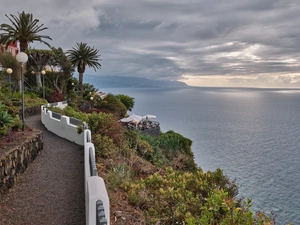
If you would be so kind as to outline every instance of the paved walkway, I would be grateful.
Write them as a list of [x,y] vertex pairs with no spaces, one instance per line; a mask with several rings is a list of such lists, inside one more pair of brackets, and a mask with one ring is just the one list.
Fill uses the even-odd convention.
[[14,187],[10,189],[0,202],[0,225],[67,225],[72,224],[81,225],[85,224],[84,176],[83,155],[83,147],[68,141],[57,136],[47,130],[40,121],[40,115],[32,117],[26,119],[26,123],[35,128],[43,131],[44,148],[41,153],[28,167],[22,175]]

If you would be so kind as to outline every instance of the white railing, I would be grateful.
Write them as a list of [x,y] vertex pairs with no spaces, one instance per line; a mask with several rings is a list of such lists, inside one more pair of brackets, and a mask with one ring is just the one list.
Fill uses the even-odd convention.
[[[52,132],[59,136],[83,146],[84,146],[84,175],[85,185],[86,225],[105,225],[110,224],[110,207],[109,200],[107,192],[104,181],[97,173],[95,159],[95,150],[94,145],[91,138],[91,130],[85,129],[83,133],[79,134],[78,135],[77,130],[76,119],[61,115],[53,112],[46,108],[49,104],[41,106],[41,120],[47,129]],[[59,102],[51,105],[56,107],[63,108],[68,104],[65,102]]]

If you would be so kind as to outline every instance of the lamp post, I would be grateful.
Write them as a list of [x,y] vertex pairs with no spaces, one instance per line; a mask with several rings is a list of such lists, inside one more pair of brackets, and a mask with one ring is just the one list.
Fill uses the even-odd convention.
[[42,70],[41,73],[43,77],[43,99],[45,99],[45,88],[44,77],[46,73],[45,70]]
[[11,89],[11,75],[13,71],[11,68],[8,68],[6,71],[9,77],[9,83],[10,87],[9,85],[9,90],[10,102],[12,100]]
[[90,100],[90,106],[92,110],[93,108],[93,97],[91,95]]
[[25,120],[24,103],[24,82],[23,67],[24,63],[26,63],[28,59],[28,58],[27,54],[23,52],[19,52],[16,56],[16,60],[20,63],[21,67],[21,75],[22,91],[22,131],[26,130],[25,129]]

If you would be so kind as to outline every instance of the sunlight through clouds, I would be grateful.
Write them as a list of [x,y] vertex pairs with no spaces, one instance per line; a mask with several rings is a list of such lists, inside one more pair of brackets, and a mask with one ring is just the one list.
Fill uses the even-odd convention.
[[[83,0],[68,0],[64,1],[54,0],[43,1],[33,0],[28,4],[22,0],[14,0],[14,4],[8,4],[0,9],[0,23],[9,23],[4,14],[16,14],[23,11],[31,13],[50,29],[44,31],[44,35],[49,35],[53,40],[50,44],[56,47],[61,47],[66,51],[73,47],[77,42],[85,42],[99,50],[102,57],[102,70],[95,72],[91,70],[86,71],[92,76],[104,75],[113,76],[128,76],[162,80],[181,80],[190,85],[227,86],[257,86],[300,87],[299,73],[300,69],[300,28],[300,2],[296,0],[285,1],[281,0],[264,1],[252,0],[241,1],[237,0],[216,2],[206,0],[202,1],[188,0],[164,0],[156,1],[144,0],[138,1],[130,0],[124,1],[92,0],[87,3]],[[37,43],[30,43],[31,48],[47,48],[47,46]]]

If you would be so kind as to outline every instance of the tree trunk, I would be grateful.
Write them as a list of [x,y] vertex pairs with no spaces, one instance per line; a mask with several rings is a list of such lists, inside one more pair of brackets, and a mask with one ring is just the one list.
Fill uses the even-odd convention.
[[79,72],[79,87],[80,95],[82,93],[83,85],[83,73]]
[[58,85],[58,80],[59,76],[57,76],[53,82],[53,84],[55,88],[58,93],[62,93],[62,90],[63,86],[60,88]]
[[24,41],[20,41],[20,51],[23,52],[27,49],[28,49],[28,42]]
[[41,73],[40,72],[36,72],[36,81],[37,87],[42,87],[41,77]]

